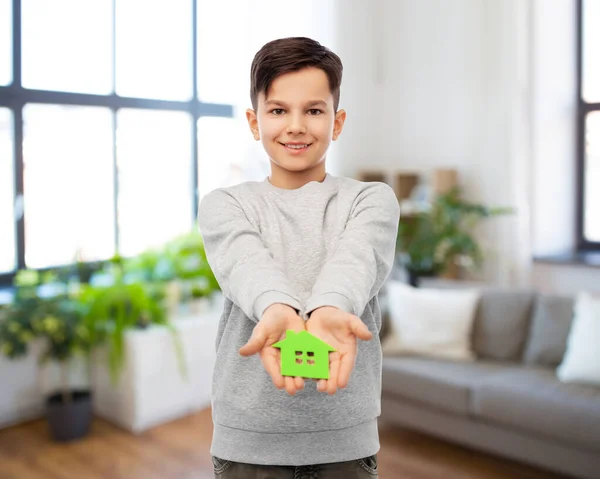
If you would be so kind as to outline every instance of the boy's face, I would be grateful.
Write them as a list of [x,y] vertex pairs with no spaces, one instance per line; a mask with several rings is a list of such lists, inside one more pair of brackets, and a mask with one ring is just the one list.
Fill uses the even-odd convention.
[[310,67],[299,71],[285,74],[278,77],[272,82],[268,95],[260,93],[257,100],[257,111],[247,109],[247,118],[254,138],[261,141],[271,161],[273,178],[282,185],[291,183],[285,178],[296,178],[308,181],[315,179],[320,181],[325,170],[324,160],[331,141],[337,139],[341,133],[346,115],[342,109],[334,113],[334,100],[329,88],[328,78],[324,71],[318,68]]

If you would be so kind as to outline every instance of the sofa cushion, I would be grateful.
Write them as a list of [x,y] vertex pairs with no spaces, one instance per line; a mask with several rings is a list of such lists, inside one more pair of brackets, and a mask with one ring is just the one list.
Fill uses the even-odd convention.
[[483,361],[471,362],[458,362],[406,356],[407,357],[387,357],[383,358],[382,377],[382,391],[384,395],[389,394],[401,397],[461,415],[467,415],[470,410],[470,390],[492,373],[505,370],[507,366],[503,364]]
[[561,362],[565,353],[568,338],[573,316],[574,298],[541,294],[536,297],[534,304],[531,326],[524,357],[525,363],[544,365],[554,368]]
[[565,356],[563,360],[556,370],[558,378],[564,382],[568,382],[589,384],[600,388],[600,296],[596,297],[590,293],[580,290],[575,301],[573,322],[570,329]]
[[471,334],[474,315],[481,293],[476,289],[429,289],[416,288],[398,281],[389,281],[386,288],[388,292],[388,307],[390,315],[392,334],[381,344],[384,355],[413,353],[421,356],[459,360],[472,360],[474,357],[471,346]]
[[493,375],[478,385],[473,392],[473,412],[478,418],[486,421],[511,427],[535,435],[540,435],[563,443],[600,451],[600,388],[595,387],[560,383],[552,369],[528,366]]
[[485,288],[483,292],[477,310],[473,327],[473,348],[478,357],[497,360],[520,361],[529,329],[530,317],[534,296],[534,291],[513,289]]

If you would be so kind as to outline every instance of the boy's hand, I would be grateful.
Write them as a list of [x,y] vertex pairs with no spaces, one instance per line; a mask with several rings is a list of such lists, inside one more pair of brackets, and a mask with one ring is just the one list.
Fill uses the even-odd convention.
[[329,379],[322,379],[318,381],[317,387],[318,391],[333,394],[340,388],[345,388],[348,384],[356,359],[357,349],[357,339],[366,340],[372,339],[372,334],[364,323],[356,316],[334,307],[326,306],[314,310],[306,322],[306,330],[335,348],[335,352],[329,353],[330,364]]
[[305,322],[292,307],[277,302],[266,309],[261,319],[254,328],[251,338],[238,352],[243,356],[250,356],[258,352],[265,369],[272,379],[275,386],[279,389],[285,388],[289,395],[293,395],[304,388],[304,379],[300,377],[283,377],[281,373],[280,349],[271,347],[271,345],[285,338],[285,332],[289,329],[299,332],[305,330]]

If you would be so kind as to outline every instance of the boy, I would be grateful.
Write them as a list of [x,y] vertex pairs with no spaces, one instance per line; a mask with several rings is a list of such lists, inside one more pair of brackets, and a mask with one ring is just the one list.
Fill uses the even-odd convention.
[[[393,190],[385,184],[331,176],[325,169],[327,147],[341,135],[346,113],[338,108],[343,64],[337,55],[313,40],[301,37],[280,39],[268,43],[256,54],[251,67],[251,106],[246,115],[254,139],[261,142],[270,159],[271,175],[264,180],[217,189],[203,197],[199,209],[199,226],[204,239],[207,259],[226,297],[216,340],[217,360],[213,378],[212,397],[214,431],[211,450],[217,478],[377,478],[376,454],[379,449],[377,418],[380,413],[381,371],[381,349],[377,334],[382,324],[377,295],[392,268],[400,209]],[[336,349],[330,356],[329,380],[309,381],[280,375],[279,350],[270,346],[285,337],[286,330],[308,331]]]

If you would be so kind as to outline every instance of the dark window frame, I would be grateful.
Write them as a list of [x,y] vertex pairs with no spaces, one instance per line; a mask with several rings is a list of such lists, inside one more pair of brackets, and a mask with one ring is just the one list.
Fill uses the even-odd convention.
[[[108,95],[99,95],[27,89],[22,86],[21,69],[22,50],[21,45],[21,0],[12,0],[12,52],[13,80],[9,86],[0,86],[0,107],[9,108],[13,116],[13,142],[14,146],[13,161],[15,175],[14,180],[14,199],[15,203],[24,196],[23,165],[23,107],[30,103],[62,105],[106,107],[111,110],[113,118],[113,140],[116,134],[116,117],[119,109],[126,108],[179,111],[189,113],[192,118],[192,165],[193,197],[189,199],[193,204],[193,217],[189,219],[192,226],[197,214],[199,198],[198,185],[198,153],[197,122],[200,117],[221,117],[232,118],[234,113],[234,105],[226,104],[205,103],[198,99],[197,82],[198,75],[197,48],[197,0],[192,0],[192,19],[193,23],[192,38],[192,98],[187,101],[170,101],[118,96],[115,92],[115,34],[116,0],[113,0],[113,64],[112,93]],[[25,267],[25,211],[19,218],[15,218],[16,245],[17,260],[16,271],[8,273],[0,273],[0,286],[11,284],[17,271]],[[118,187],[118,172],[116,166],[116,142],[113,141],[114,196],[115,251],[118,251],[118,213],[117,209]]]
[[600,103],[588,103],[583,98],[582,84],[583,76],[583,0],[577,0],[577,27],[576,31],[577,37],[577,110],[576,131],[576,182],[576,248],[578,252],[596,251],[600,251],[600,242],[589,241],[585,236],[584,232],[585,198],[585,126],[586,116],[591,112],[600,111]]

